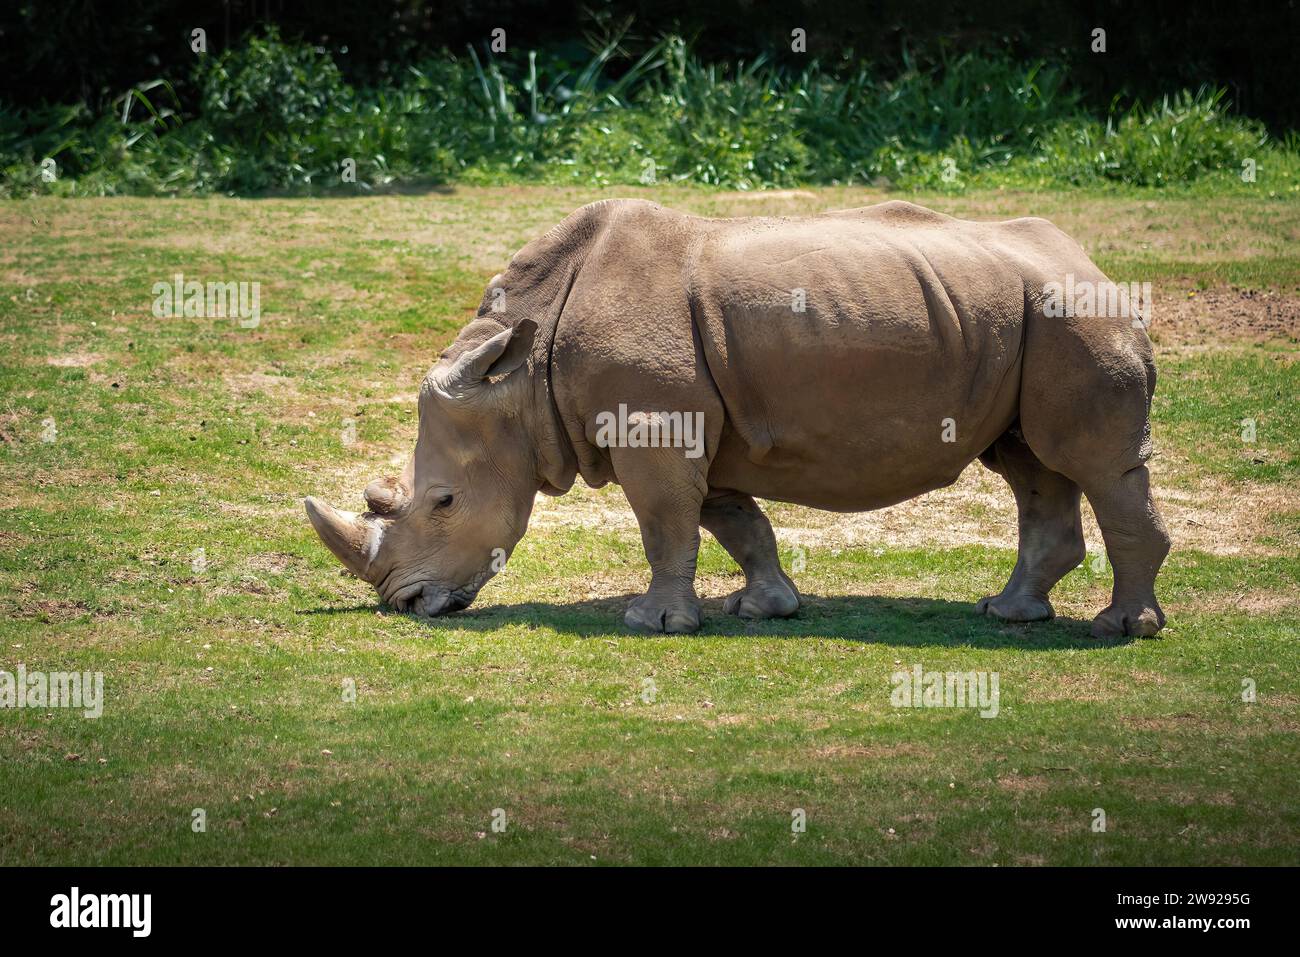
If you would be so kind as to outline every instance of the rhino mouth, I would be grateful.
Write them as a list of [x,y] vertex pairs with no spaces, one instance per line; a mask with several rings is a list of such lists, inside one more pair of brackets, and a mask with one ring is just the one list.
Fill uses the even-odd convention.
[[387,596],[380,595],[384,602],[398,612],[412,614],[426,619],[459,611],[469,606],[477,595],[477,589],[472,590],[463,588],[449,589],[445,586],[430,582],[418,581],[400,587]]

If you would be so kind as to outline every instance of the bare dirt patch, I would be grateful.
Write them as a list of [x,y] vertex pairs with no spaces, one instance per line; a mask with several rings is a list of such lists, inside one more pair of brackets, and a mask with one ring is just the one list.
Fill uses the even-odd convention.
[[1217,287],[1204,290],[1174,289],[1154,293],[1150,335],[1157,347],[1212,344],[1228,340],[1253,342],[1273,340],[1300,342],[1300,295],[1272,290],[1258,290]]

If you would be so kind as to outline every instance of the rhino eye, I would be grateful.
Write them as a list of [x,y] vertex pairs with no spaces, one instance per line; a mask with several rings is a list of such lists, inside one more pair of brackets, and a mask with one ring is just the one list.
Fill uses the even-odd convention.
[[445,495],[438,500],[435,507],[442,508],[450,506],[453,500],[453,495]]

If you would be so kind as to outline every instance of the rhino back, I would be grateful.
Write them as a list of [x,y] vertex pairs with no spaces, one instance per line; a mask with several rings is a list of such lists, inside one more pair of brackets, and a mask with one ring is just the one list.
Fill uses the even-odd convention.
[[597,229],[590,230],[555,332],[549,366],[559,417],[585,479],[595,486],[614,479],[607,452],[593,445],[594,417],[618,405],[704,414],[711,487],[846,512],[881,507],[950,483],[1017,418],[1028,311],[1044,277],[1072,268],[1096,270],[1076,244],[1042,219],[983,224],[957,220],[902,202],[799,219],[707,219],[680,214],[652,203],[620,200],[601,207]]
[[743,220],[708,232],[700,241],[690,277],[691,304],[708,366],[725,405],[727,423],[709,481],[768,497],[845,510],[882,506],[949,483],[1012,422],[1015,417],[1026,298],[1020,268],[990,240],[990,227],[958,221],[906,204],[890,205],[796,220]]

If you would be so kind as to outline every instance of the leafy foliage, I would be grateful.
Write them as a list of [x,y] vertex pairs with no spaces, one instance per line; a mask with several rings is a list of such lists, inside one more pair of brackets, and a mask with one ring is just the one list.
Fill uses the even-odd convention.
[[1148,107],[1137,105],[1126,114],[1105,124],[1095,121],[1057,124],[1043,139],[1042,160],[1057,178],[1074,183],[1088,183],[1106,179],[1146,186],[1156,186],[1189,181],[1223,168],[1239,168],[1244,160],[1260,156],[1268,140],[1262,124],[1246,119],[1225,120],[1224,91],[1204,88],[1194,94],[1186,91]]
[[[862,63],[846,74],[813,62],[797,73],[761,58],[728,66],[702,62],[682,38],[667,36],[636,57],[623,53],[623,34],[615,33],[580,64],[559,57],[493,58],[468,47],[464,56],[444,51],[377,87],[350,86],[326,50],[284,41],[273,30],[199,61],[190,80],[197,104],[186,116],[171,85],[160,79],[134,87],[117,100],[113,115],[93,116],[83,107],[52,107],[22,112],[0,108],[0,168],[8,195],[47,191],[84,194],[302,191],[324,187],[364,190],[391,184],[520,179],[593,185],[672,181],[738,189],[817,183],[867,182],[912,189],[961,190],[978,181],[1164,187],[1215,177],[1230,183],[1245,160],[1266,157],[1273,184],[1295,191],[1300,161],[1294,138],[1274,145],[1260,123],[1230,113],[1222,90],[1187,91],[1103,117],[1088,116],[1061,66],[1018,62],[1001,53],[968,54],[921,67],[905,55],[902,73],[884,78]],[[40,163],[49,156],[58,166],[58,181],[42,177]],[[356,166],[356,185],[340,176],[346,159]]]

